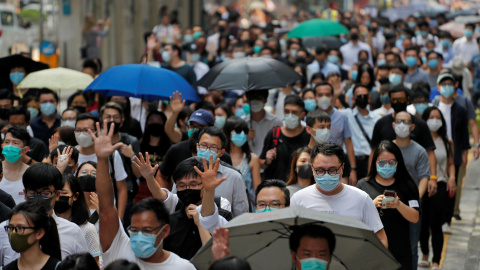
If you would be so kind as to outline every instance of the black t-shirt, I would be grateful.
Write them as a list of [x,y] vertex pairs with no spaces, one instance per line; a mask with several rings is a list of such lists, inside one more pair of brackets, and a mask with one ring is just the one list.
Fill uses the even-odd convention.
[[142,131],[141,126],[139,121],[133,118],[129,118],[131,119],[126,120],[122,126],[119,130],[121,132],[126,133],[137,138],[137,140],[140,140],[141,139],[143,134]]
[[[396,139],[396,134],[393,128],[392,124],[394,120],[393,116],[390,114],[383,117],[376,123],[373,131],[373,135],[371,141],[371,148],[374,149],[381,141],[385,140],[389,140],[391,141]],[[435,145],[426,122],[417,116],[413,116],[414,120],[415,128],[410,134],[410,138],[415,141],[419,144],[426,150],[435,150]]]
[[[55,270],[60,260],[51,256],[50,257],[45,264],[41,269],[42,270]],[[5,266],[4,270],[19,270],[18,265],[17,263],[18,259]]]
[[[400,213],[397,209],[385,209],[377,208],[387,236],[389,245],[388,248],[392,254],[402,266],[402,269],[411,269],[412,265],[411,248],[410,242],[409,223]],[[378,195],[383,195],[385,190],[391,190],[395,191],[400,199],[405,205],[410,206],[410,201],[412,202],[411,207],[419,211],[419,198],[418,189],[413,187],[400,189],[399,185],[406,185],[397,181],[395,181],[391,186],[385,186],[381,185],[375,181],[368,181],[365,179],[358,181],[357,188],[367,192],[373,201]],[[414,200],[417,204],[417,207],[413,207],[415,205]],[[402,192],[402,190],[408,190],[408,192]]]
[[[277,153],[276,157],[272,162],[265,170],[265,179],[280,179],[286,181],[288,180],[288,176],[292,155],[298,148],[302,147],[307,146],[310,140],[310,135],[307,133],[305,127],[300,134],[294,137],[287,137],[281,132],[278,140],[277,149]],[[266,159],[266,152],[275,147],[273,140],[272,132],[269,131],[264,141],[264,146],[261,154],[259,159]]]

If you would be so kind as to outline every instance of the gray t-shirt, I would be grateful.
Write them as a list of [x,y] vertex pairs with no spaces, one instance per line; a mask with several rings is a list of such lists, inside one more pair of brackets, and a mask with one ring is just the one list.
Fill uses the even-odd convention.
[[412,178],[418,186],[420,180],[424,178],[429,179],[430,175],[430,170],[428,156],[426,150],[419,144],[412,140],[410,145],[403,147],[399,147],[402,153],[407,170]]

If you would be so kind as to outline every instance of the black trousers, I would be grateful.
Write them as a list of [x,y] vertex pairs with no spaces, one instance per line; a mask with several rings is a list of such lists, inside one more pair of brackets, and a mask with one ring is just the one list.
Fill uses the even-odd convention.
[[355,156],[356,164],[357,181],[367,176],[368,170],[368,165],[369,155],[364,155],[360,156]]
[[[449,225],[451,224],[451,220],[453,216],[454,212],[455,200],[455,195],[451,198],[450,198],[447,193],[447,197],[445,207],[446,208],[445,210],[443,223],[448,223]],[[460,165],[455,165],[455,181],[457,185],[458,180],[458,176]]]

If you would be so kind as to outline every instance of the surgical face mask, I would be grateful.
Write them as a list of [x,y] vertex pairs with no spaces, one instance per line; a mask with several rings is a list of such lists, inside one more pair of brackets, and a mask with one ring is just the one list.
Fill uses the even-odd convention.
[[17,233],[13,232],[8,234],[10,244],[13,250],[18,253],[21,253],[26,251],[38,241],[36,240],[32,242],[34,243],[28,243],[28,240],[29,236],[33,235],[36,231],[33,232],[28,234],[21,235]]
[[420,33],[421,36],[426,37],[428,33],[426,32],[428,31],[425,31],[421,30]]
[[335,64],[337,64],[339,59],[337,55],[329,55],[327,59],[328,62]]
[[8,111],[11,109],[8,109],[0,108],[0,119],[8,120]]
[[245,113],[245,114],[249,115],[250,113],[250,104],[243,104],[242,106],[243,110]]
[[237,108],[235,112],[235,116],[237,117],[241,117],[245,115],[245,111],[243,110],[243,106],[242,108]]
[[50,116],[54,114],[56,109],[55,105],[53,103],[49,102],[41,104],[41,112],[47,116]]
[[399,85],[402,81],[402,76],[398,74],[393,73],[389,75],[389,82],[393,85]]
[[163,231],[164,225],[160,231],[156,234],[146,234],[139,232],[130,236],[131,247],[136,257],[141,258],[148,258],[152,256],[163,243],[163,238],[160,242],[156,247],[154,246],[157,237]]
[[20,152],[24,149],[19,147],[11,145],[5,145],[3,148],[2,153],[7,161],[7,162],[12,163],[14,163],[20,159],[21,155]]
[[422,115],[426,108],[428,108],[428,104],[426,103],[417,103],[419,104],[414,104],[415,109],[417,114]]
[[406,111],[407,103],[405,102],[400,102],[396,101],[398,102],[394,104],[391,104],[392,107],[396,113],[403,112],[401,111]]
[[258,209],[257,207],[256,212],[257,213],[261,213],[275,211],[280,210],[277,208],[271,207],[273,208],[266,206],[268,207]]
[[358,71],[356,70],[352,70],[351,73],[352,80],[356,81],[358,76]]
[[415,57],[407,57],[406,60],[407,66],[410,67],[415,67],[417,63],[417,58]]
[[314,139],[317,143],[323,143],[327,142],[330,137],[331,133],[330,129],[326,128],[322,129],[315,129],[314,128],[316,136],[315,134]]
[[210,159],[210,155],[212,155],[213,161],[214,162],[216,161],[218,154],[215,152],[208,149],[202,150],[204,149],[197,148],[197,156],[203,158],[205,158],[208,162]]
[[76,140],[81,147],[85,148],[90,147],[94,143],[92,139],[90,134],[86,134],[83,132],[79,132],[81,133],[75,133],[75,136]]
[[191,63],[192,62],[194,63],[199,62],[200,58],[200,54],[196,53],[192,54],[190,56]]
[[184,43],[192,43],[194,40],[193,36],[188,34],[186,35],[184,35]]
[[305,164],[303,165],[296,165],[297,171],[298,178],[299,177],[303,179],[311,179],[313,172],[310,164]]
[[469,29],[465,29],[464,32],[465,37],[470,38],[472,37],[473,33],[473,31]]
[[439,128],[442,127],[443,124],[441,120],[439,119],[428,119],[427,122],[428,128],[429,126],[430,131],[434,132],[438,131]]
[[25,73],[17,72],[14,72],[10,73],[10,79],[13,84],[17,85],[23,80],[25,75],[23,74]]
[[426,56],[422,56],[421,59],[423,64],[424,62],[424,64],[427,63],[427,57]]
[[304,100],[305,107],[306,111],[310,112],[311,111],[315,110],[317,106],[317,102],[313,99],[306,99],[308,100]]
[[440,86],[440,94],[446,98],[448,98],[452,96],[454,92],[454,90],[453,86],[449,85],[444,85],[446,86]]
[[245,52],[237,51],[239,52],[234,52],[233,54],[233,58],[235,59],[244,58],[245,56]]
[[394,128],[396,135],[400,138],[405,138],[409,136],[410,134],[410,125],[407,125],[403,123],[398,124],[394,123]]
[[332,98],[331,97],[323,96],[319,98],[317,98],[317,103],[318,107],[322,110],[326,110],[331,106],[331,102]]
[[250,107],[252,112],[257,113],[261,111],[264,107],[264,102],[263,102],[259,100],[252,100],[250,103]]
[[386,60],[385,59],[381,59],[377,61],[377,66],[381,66],[386,64]]
[[451,42],[447,39],[442,39],[441,42],[442,46],[446,48],[452,47],[451,46]]
[[94,176],[90,175],[86,175],[78,177],[78,182],[79,182],[81,187],[84,192],[95,192],[96,190],[96,188],[95,183],[96,179]]
[[30,119],[33,119],[37,117],[39,112],[38,109],[31,107],[29,107],[27,108],[30,113]]
[[220,129],[222,129],[224,126],[226,121],[226,117],[224,116],[215,116],[215,121],[214,126]]
[[162,60],[166,63],[169,63],[171,60],[171,56],[169,52],[165,51],[163,51],[161,55],[162,56]]
[[312,257],[311,258],[307,258],[305,259],[299,260],[301,265],[301,269],[304,270],[326,270],[328,265],[328,262],[324,260]]
[[380,98],[381,103],[384,105],[389,105],[391,103],[390,100],[390,96],[389,98],[388,94],[384,94],[386,95],[382,95]]
[[68,196],[60,196],[56,203],[54,207],[55,213],[63,214],[64,213],[69,209],[72,207],[69,203],[70,197]]
[[317,186],[321,189],[325,191],[331,191],[337,187],[340,183],[340,174],[332,175],[328,175],[330,174],[326,173],[323,175],[315,175],[315,178]]
[[298,127],[299,123],[299,117],[293,114],[287,114],[289,115],[285,115],[284,118],[285,123],[288,129],[294,129]]
[[184,189],[186,190],[178,191],[177,190],[177,195],[180,201],[183,203],[184,207],[188,207],[190,204],[194,204],[195,205],[201,201],[202,200],[201,195],[201,189]]
[[195,128],[193,129],[188,129],[188,137],[191,137],[193,133],[199,130],[200,129]]
[[76,124],[76,121],[74,120],[66,120],[61,122],[61,127],[66,126],[70,126],[74,128],[75,128]]
[[412,21],[409,21],[408,24],[409,28],[413,29],[414,28],[416,27],[416,22]]
[[297,50],[296,49],[292,49],[290,53],[290,56],[294,59],[296,59]]
[[233,134],[231,140],[236,146],[241,147],[247,142],[247,135],[242,131],[240,134],[235,132]]
[[256,45],[256,46],[253,47],[253,51],[255,54],[259,54],[261,50],[261,46]]
[[439,63],[438,59],[429,59],[427,63],[428,67],[434,69],[438,67],[438,63]]
[[378,174],[382,177],[386,179],[390,178],[394,175],[396,171],[396,167],[390,167],[388,164],[383,167],[380,167],[377,163],[376,167]]

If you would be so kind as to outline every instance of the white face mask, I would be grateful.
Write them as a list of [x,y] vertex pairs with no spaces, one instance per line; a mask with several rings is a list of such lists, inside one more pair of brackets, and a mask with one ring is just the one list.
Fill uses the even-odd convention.
[[264,103],[262,101],[258,100],[252,100],[250,103],[250,107],[252,112],[258,113],[259,112],[263,109],[264,105]]
[[233,56],[234,59],[243,58],[245,57],[245,53],[243,52],[235,52],[234,51]]
[[401,124],[394,124],[395,128],[394,128],[396,135],[400,138],[405,138],[409,136],[410,134],[410,125],[407,125],[403,123],[399,123]]
[[430,130],[431,131],[435,132],[438,131],[439,128],[442,127],[443,124],[441,120],[439,119],[428,119],[427,122],[427,124]]
[[324,97],[317,98],[317,102],[318,106],[321,110],[326,110],[331,106],[331,102],[332,98],[330,97],[322,96]]
[[80,133],[75,133],[75,136],[76,140],[81,147],[85,148],[90,147],[94,143],[92,139],[90,134],[86,134],[82,132]]
[[326,128],[322,129],[314,129],[316,133],[315,137],[314,135],[314,140],[318,143],[323,143],[327,142],[327,141],[330,137],[331,133],[330,129]]

